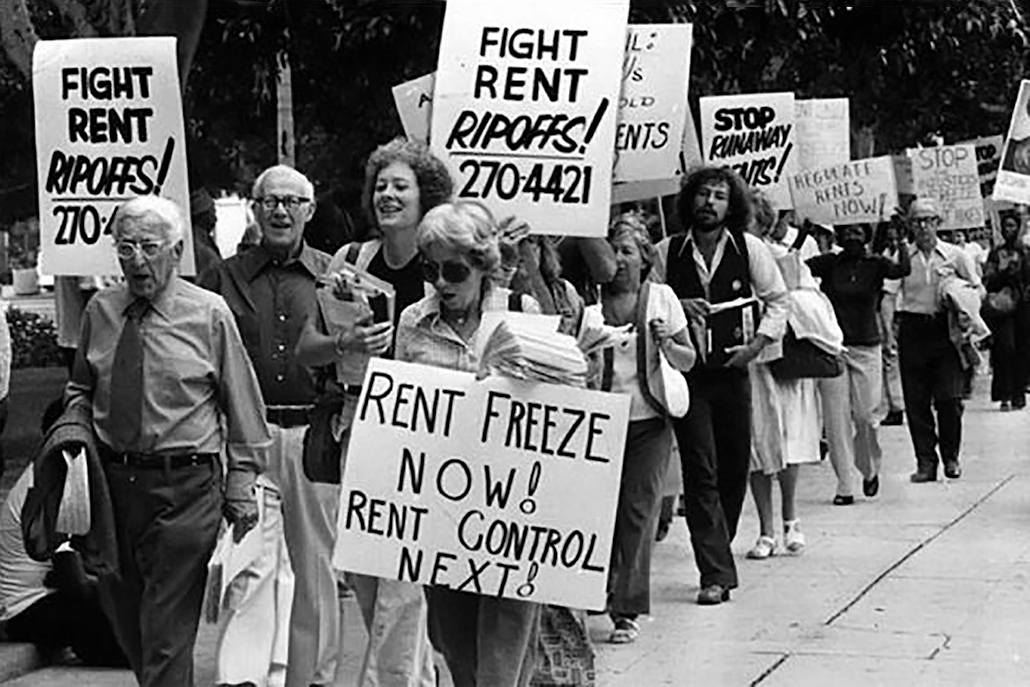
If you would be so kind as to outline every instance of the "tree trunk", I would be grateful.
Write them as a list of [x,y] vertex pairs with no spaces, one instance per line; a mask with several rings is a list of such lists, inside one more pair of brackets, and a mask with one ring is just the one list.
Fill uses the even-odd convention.
[[0,44],[8,58],[27,80],[31,80],[32,70],[32,51],[39,38],[32,23],[28,7],[25,0],[0,0],[0,16],[4,18],[0,22]]

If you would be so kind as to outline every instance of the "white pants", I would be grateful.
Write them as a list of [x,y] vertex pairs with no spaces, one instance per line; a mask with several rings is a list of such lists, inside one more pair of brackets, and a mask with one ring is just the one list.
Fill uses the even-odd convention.
[[257,526],[262,534],[263,554],[232,582],[228,592],[230,609],[221,627],[217,647],[216,684],[252,683],[258,687],[281,687],[285,684],[288,655],[288,638],[294,587],[294,578],[284,536],[280,493],[271,481],[263,476],[258,478],[259,520]]
[[304,474],[302,462],[303,438],[306,427],[284,428],[270,425],[273,438],[270,465],[278,465],[279,482],[282,494],[285,537],[290,559],[294,564],[295,584],[289,634],[289,654],[286,687],[304,687],[335,684],[338,666],[342,665],[342,615],[335,574],[331,564],[331,556],[335,538],[339,490],[337,485],[311,483]]
[[855,465],[866,481],[879,474],[882,454],[878,441],[875,414],[881,400],[882,386],[882,354],[880,345],[870,346],[846,346],[843,356],[846,370],[838,377],[818,380],[822,398],[823,420],[829,446],[829,456],[838,480],[837,496],[853,496],[851,465]]

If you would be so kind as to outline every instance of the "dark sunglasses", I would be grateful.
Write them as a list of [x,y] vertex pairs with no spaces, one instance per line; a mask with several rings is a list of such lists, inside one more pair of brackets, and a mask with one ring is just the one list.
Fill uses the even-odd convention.
[[466,281],[469,277],[471,273],[471,267],[463,262],[455,260],[449,260],[439,264],[425,258],[420,259],[421,268],[424,281],[433,284],[441,277],[448,283],[457,284]]

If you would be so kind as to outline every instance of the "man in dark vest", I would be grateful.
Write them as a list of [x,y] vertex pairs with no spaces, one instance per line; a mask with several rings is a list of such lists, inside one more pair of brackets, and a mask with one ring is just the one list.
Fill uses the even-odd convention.
[[669,284],[681,299],[699,357],[693,369],[686,374],[692,397],[690,410],[684,418],[673,421],[682,461],[687,521],[700,577],[699,605],[715,605],[727,600],[739,583],[731,549],[747,488],[751,442],[751,404],[748,366],[767,346],[782,339],[788,314],[788,293],[774,259],[761,240],[745,232],[753,216],[748,190],[742,179],[729,168],[703,167],[687,176],[677,200],[677,209],[687,231],[660,241],[650,279]]

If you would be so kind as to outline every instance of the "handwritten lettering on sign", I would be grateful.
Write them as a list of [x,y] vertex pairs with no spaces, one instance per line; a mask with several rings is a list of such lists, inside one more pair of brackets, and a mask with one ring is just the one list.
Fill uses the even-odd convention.
[[713,96],[700,98],[702,146],[706,162],[713,164],[725,164],[738,171],[748,184],[765,192],[776,207],[788,209],[791,205],[788,177],[796,171],[795,138],[795,105],[793,93],[766,93],[726,96]]
[[890,155],[830,166],[823,169],[800,171],[792,176],[790,182],[795,211],[800,219],[809,219],[819,224],[840,225],[882,221],[890,216],[898,204],[897,189],[894,176],[894,164]]
[[341,494],[334,564],[341,569],[475,593],[586,608],[603,608],[628,414],[628,399],[618,395],[496,378],[476,382],[471,374],[373,358],[368,371],[352,430]]
[[[187,221],[189,213],[184,135],[174,39],[166,38],[43,40],[35,49],[33,66],[41,236],[41,268],[50,274],[116,274],[119,270],[111,240],[100,240],[111,233],[114,213],[119,204],[132,197],[151,194],[169,197],[183,208]],[[182,273],[194,274],[191,233],[187,231]]]
[[487,13],[479,0],[452,0],[447,3],[433,102],[431,146],[453,171],[457,198],[482,200],[499,217],[516,215],[528,222],[535,233],[603,235],[607,222],[615,139],[615,123],[622,69],[622,53],[611,46],[625,43],[628,0],[597,3],[590,0],[566,0],[560,3],[532,0],[516,3],[491,3]]
[[915,149],[909,149],[907,153],[912,162],[914,193],[918,196],[937,198],[943,216],[942,230],[964,229],[983,226],[985,221],[983,201],[980,192],[980,183],[975,150],[971,143]]

